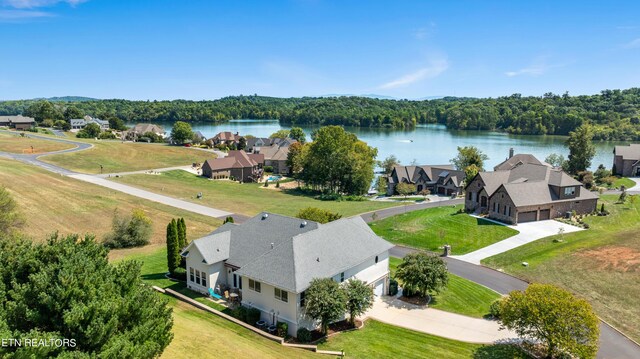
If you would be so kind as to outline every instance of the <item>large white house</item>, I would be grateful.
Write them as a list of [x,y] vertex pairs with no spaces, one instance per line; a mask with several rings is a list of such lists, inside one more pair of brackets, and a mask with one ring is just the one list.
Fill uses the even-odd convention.
[[346,218],[325,224],[268,213],[262,213],[241,224],[226,223],[209,235],[191,242],[182,254],[186,259],[188,288],[205,293],[211,288],[215,289],[224,285],[241,290],[242,305],[259,309],[262,313],[261,318],[271,324],[277,321],[288,322],[289,334],[295,336],[299,328],[315,329],[318,325],[304,315],[304,294],[313,278],[331,278],[340,283],[352,278],[363,280],[374,288],[375,295],[380,296],[387,292],[389,277],[389,250],[393,246],[375,234],[360,217]]

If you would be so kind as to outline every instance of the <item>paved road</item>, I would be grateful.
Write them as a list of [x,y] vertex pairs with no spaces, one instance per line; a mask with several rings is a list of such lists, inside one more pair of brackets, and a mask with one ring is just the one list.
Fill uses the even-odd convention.
[[380,220],[389,217],[400,214],[413,211],[430,208],[446,206],[453,206],[464,203],[464,199],[455,199],[451,200],[446,200],[440,201],[426,202],[415,204],[409,204],[404,206],[400,206],[388,208],[366,213],[359,215],[368,223],[374,221],[372,217],[375,212],[376,216],[376,220]]
[[[449,271],[454,274],[485,286],[501,294],[507,294],[511,291],[516,290],[523,290],[528,286],[527,282],[501,272],[485,267],[458,260],[454,258],[445,258]],[[640,347],[629,339],[604,322],[600,323],[600,349],[597,356],[598,358],[617,359],[640,358]],[[397,246],[390,251],[391,256],[402,258],[407,254],[416,251],[415,249]]]

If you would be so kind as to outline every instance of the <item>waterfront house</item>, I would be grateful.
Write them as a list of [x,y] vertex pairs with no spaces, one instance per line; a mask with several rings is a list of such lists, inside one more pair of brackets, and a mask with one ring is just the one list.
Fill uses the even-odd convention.
[[247,153],[240,150],[231,150],[226,157],[207,160],[202,166],[202,176],[213,179],[224,179],[231,178],[243,182],[258,182],[262,177],[264,161],[264,156],[260,154]]
[[289,146],[298,141],[288,138],[285,139],[277,138],[272,140],[272,144],[268,146],[258,147],[253,148],[254,153],[264,154],[265,166],[271,166],[273,169],[273,173],[286,175],[289,174],[289,166],[287,166],[287,159],[289,152]]
[[503,170],[510,170],[520,165],[525,164],[549,165],[539,160],[534,156],[530,154],[514,154],[514,149],[510,147],[509,153],[509,157],[499,164],[494,167],[494,171]]
[[632,144],[625,146],[616,146],[614,147],[613,174],[616,175],[626,177],[640,177],[640,144]]
[[239,134],[239,132],[233,133],[229,131],[225,131],[217,134],[213,137],[212,136],[211,140],[214,146],[217,145],[224,144],[228,146],[230,146],[233,144],[237,146],[239,141],[241,137]]
[[360,216],[345,218],[326,224],[264,212],[240,224],[226,223],[209,235],[193,241],[181,253],[186,258],[187,286],[193,290],[206,293],[211,289],[224,293],[225,288],[239,292],[242,305],[259,309],[263,320],[270,324],[280,321],[288,323],[288,334],[295,336],[299,328],[316,329],[318,324],[305,316],[305,292],[313,278],[331,278],[340,283],[352,278],[362,280],[372,287],[377,297],[387,293],[389,277],[389,251],[393,246],[375,234]]
[[135,141],[139,138],[144,137],[144,135],[148,133],[152,133],[163,138],[167,137],[166,136],[166,132],[161,126],[153,124],[146,123],[137,124],[130,129],[122,133],[124,139]]
[[560,169],[554,168],[546,164],[522,163],[510,169],[478,173],[474,178],[470,180],[465,188],[465,210],[472,212],[486,213],[489,218],[512,224],[551,219],[564,216],[568,213],[585,214],[595,212],[598,196],[584,188],[581,183],[577,181]]
[[389,176],[387,176],[387,195],[392,195],[396,194],[396,188],[399,183],[407,183],[415,186],[415,193],[419,193],[424,190],[428,190],[433,194],[449,195],[448,196],[461,194],[463,190],[464,172],[456,170],[450,165],[424,165],[422,166],[395,166]]
[[253,152],[254,148],[259,147],[257,148],[261,147],[270,146],[273,142],[271,138],[263,138],[253,137],[247,139],[245,151],[249,152]]
[[85,116],[84,118],[78,119],[71,119],[69,120],[71,128],[71,132],[77,132],[87,126],[88,124],[93,123],[97,124],[100,127],[101,131],[109,130],[110,126],[108,121],[95,118],[90,117],[92,116]]

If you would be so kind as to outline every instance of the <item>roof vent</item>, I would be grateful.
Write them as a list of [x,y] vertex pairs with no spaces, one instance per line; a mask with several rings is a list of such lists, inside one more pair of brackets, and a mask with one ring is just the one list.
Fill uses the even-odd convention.
[[268,213],[264,213],[262,217],[263,220],[268,218]]
[[307,221],[303,221],[301,224],[301,227],[305,227],[307,225]]
[[271,249],[275,248],[274,247],[274,243],[273,242],[269,245],[271,245]]
[[317,262],[320,262],[320,260],[318,256],[316,259]]

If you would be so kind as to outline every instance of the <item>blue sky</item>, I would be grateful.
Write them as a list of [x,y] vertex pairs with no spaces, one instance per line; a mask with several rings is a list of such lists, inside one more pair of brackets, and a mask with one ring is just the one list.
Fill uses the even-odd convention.
[[628,88],[640,85],[640,2],[634,1],[329,1],[313,0],[284,1],[110,0],[0,0],[0,99],[12,99],[74,95],[101,98],[150,99],[213,99],[229,95],[254,94],[285,97],[336,94],[377,94],[403,98],[418,98],[443,95],[493,97],[516,93],[539,96],[546,92],[578,94],[593,94],[607,88]]

